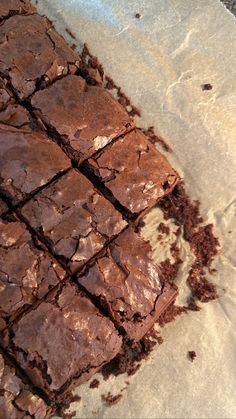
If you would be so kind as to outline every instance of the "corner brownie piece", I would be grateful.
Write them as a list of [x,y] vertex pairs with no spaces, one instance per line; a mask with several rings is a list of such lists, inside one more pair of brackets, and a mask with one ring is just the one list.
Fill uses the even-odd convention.
[[124,207],[127,212],[129,217],[133,218],[142,212],[154,206],[161,197],[170,192],[179,180],[178,174],[174,170],[165,158],[140,130],[136,129],[114,143],[88,161],[85,165],[88,176],[96,176],[99,181],[111,192],[113,200],[117,200]]
[[80,77],[71,75],[59,80],[45,90],[37,92],[32,98],[31,103],[35,109],[38,116],[50,127],[56,130],[61,137],[61,140],[67,147],[72,158],[76,158],[79,162],[85,158],[92,155],[96,151],[102,148],[113,139],[129,130],[133,124],[128,114],[120,104],[112,97],[108,91],[98,86],[90,86],[86,84],[85,80]]
[[27,14],[34,13],[36,10],[29,0],[1,0],[0,5],[0,20],[1,20],[10,16],[20,14]]
[[81,59],[78,54],[71,49],[60,35],[56,33],[48,19],[36,14],[31,15],[16,15],[4,21],[0,24],[0,41],[1,45],[0,54],[0,72],[9,79],[15,91],[20,99],[25,99],[35,91],[37,87],[49,83],[57,78],[67,74],[76,72],[80,64]]
[[8,210],[8,208],[6,204],[4,204],[6,203],[2,201],[0,197],[0,216]]
[[121,340],[112,322],[101,314],[87,297],[80,292],[75,285],[67,283],[60,292],[55,292],[54,296],[50,296],[35,309],[24,315],[11,330],[11,337],[9,349],[35,385],[42,388],[52,397],[58,398],[61,394],[88,379],[107,362],[117,355],[121,347]]
[[51,251],[56,255],[74,271],[85,263],[101,249],[107,241],[111,239],[123,230],[126,224],[119,212],[102,196],[96,191],[90,181],[75,169],[74,169],[50,185],[39,193],[22,208],[22,214],[47,243]]
[[[26,199],[30,194],[48,182],[56,175],[68,169],[71,165],[70,161],[59,147],[51,140],[47,136],[40,132],[32,131],[28,125],[24,125],[19,128],[13,126],[9,126],[10,120],[6,123],[0,123],[0,191],[14,206],[22,200]],[[24,116],[20,116],[21,109],[18,109],[14,118],[15,124],[22,117],[23,122]],[[1,119],[1,111],[0,113],[0,121]]]
[[48,418],[52,411],[40,397],[32,393],[32,392],[28,385],[24,382],[17,372],[15,368],[4,355],[0,351],[0,417],[3,419],[44,419]]
[[124,232],[114,241],[109,246],[106,250],[105,255],[101,257],[89,268],[84,273],[77,276],[78,283],[88,290],[89,293],[99,299],[102,304],[118,327],[124,329],[130,338],[138,342],[152,326],[165,309],[173,302],[177,295],[177,288],[165,282],[163,278],[160,282],[160,275],[158,266],[153,261],[151,255],[151,245],[130,229]]
[[0,220],[0,309],[0,329],[2,329],[17,315],[25,308],[29,306],[39,299],[43,298],[46,293],[64,279],[65,273],[63,269],[48,255],[34,246],[31,236],[24,225],[15,218],[9,220]]

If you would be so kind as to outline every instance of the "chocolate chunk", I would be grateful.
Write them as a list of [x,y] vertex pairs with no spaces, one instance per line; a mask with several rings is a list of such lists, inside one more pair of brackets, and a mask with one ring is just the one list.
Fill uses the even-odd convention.
[[31,102],[37,113],[45,123],[57,131],[61,136],[63,142],[69,146],[71,155],[79,161],[91,155],[96,151],[102,148],[112,140],[130,129],[132,123],[127,113],[117,101],[103,88],[96,86],[88,86],[85,81],[80,77],[71,75],[59,80],[47,89],[37,92],[33,97]]
[[170,192],[179,180],[177,173],[172,168],[166,159],[141,131],[137,130],[127,134],[121,139],[113,144],[88,162],[90,166],[87,171],[92,170],[94,175],[112,192],[114,198],[125,208],[129,211],[131,217],[154,206],[159,199]]
[[22,212],[32,227],[38,231],[46,240],[52,252],[63,260],[73,271],[80,267],[99,251],[101,250],[105,243],[119,233],[127,225],[122,217],[107,200],[96,191],[93,186],[84,176],[74,169],[53,183],[38,194],[22,208]]
[[0,123],[0,192],[6,196],[11,202],[14,205],[25,199],[38,188],[42,186],[52,179],[56,175],[66,169],[70,166],[70,161],[58,146],[50,140],[47,136],[40,132],[34,132],[28,127],[17,128]]
[[0,328],[4,328],[8,320],[14,317],[24,308],[30,305],[43,297],[51,288],[55,286],[64,278],[65,274],[64,270],[44,252],[37,249],[33,244],[31,236],[23,224],[16,220],[12,221],[6,221],[0,220],[0,229],[1,233],[0,238]]
[[70,48],[62,37],[54,31],[52,25],[47,18],[34,14],[32,15],[13,16],[0,24],[0,41],[1,45],[0,56],[0,71],[5,77],[9,78],[14,89],[20,99],[25,99],[35,91],[37,87],[49,83],[57,78],[70,73],[75,73],[80,64],[80,57]]
[[36,11],[33,5],[27,0],[1,0],[0,5],[0,20],[1,20],[10,16],[24,14],[31,14],[35,12]]
[[175,298],[177,294],[176,287],[167,284],[162,287],[159,275],[159,267],[152,261],[150,244],[144,240],[130,229],[128,229],[119,236],[108,248],[105,255],[97,260],[90,268],[87,272],[77,277],[77,281],[91,294],[100,300],[100,301],[118,327],[123,328],[130,338],[137,341],[141,339],[146,332],[151,328],[157,319]]
[[121,347],[121,339],[110,320],[103,316],[87,298],[79,292],[75,285],[68,284],[54,297],[49,297],[35,309],[24,315],[12,329],[13,337],[11,341],[11,350],[19,363],[25,370],[30,377],[34,384],[46,390],[51,397],[57,397],[64,391],[88,379],[107,362],[117,355]]

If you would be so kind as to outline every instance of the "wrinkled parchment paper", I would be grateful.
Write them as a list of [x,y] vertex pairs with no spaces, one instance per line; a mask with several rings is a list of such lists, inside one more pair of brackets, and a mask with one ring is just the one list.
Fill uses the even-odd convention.
[[[157,133],[164,137],[174,150],[174,154],[168,157],[185,178],[188,191],[202,203],[202,211],[207,221],[214,222],[222,247],[220,255],[214,264],[218,271],[213,278],[219,287],[220,300],[207,304],[203,304],[200,312],[183,315],[161,331],[165,342],[154,351],[150,360],[144,363],[136,376],[127,379],[131,383],[123,393],[123,399],[116,405],[107,408],[101,400],[101,395],[109,391],[115,396],[125,385],[126,377],[112,378],[105,383],[98,374],[102,385],[97,389],[89,389],[88,384],[79,387],[76,393],[82,397],[81,402],[73,405],[77,412],[76,418],[236,418],[236,237],[235,224],[236,200],[236,20],[218,0],[38,0],[38,10],[51,18],[59,31],[70,41],[79,45],[85,41],[104,66],[106,71],[142,111],[142,118],[139,124],[143,126],[154,125]],[[161,219],[161,213],[155,209],[147,218],[144,236],[151,239],[156,260],[163,258],[157,239],[156,228]],[[178,277],[182,290],[179,301],[183,303],[187,289],[185,281],[191,257],[188,247],[183,242],[181,249],[185,262]],[[186,358],[188,350],[196,350],[197,359],[192,363]],[[66,27],[73,31],[77,38],[74,42],[65,31]],[[212,90],[202,91],[201,86],[204,82],[212,84]],[[133,17],[140,12],[141,19]]]

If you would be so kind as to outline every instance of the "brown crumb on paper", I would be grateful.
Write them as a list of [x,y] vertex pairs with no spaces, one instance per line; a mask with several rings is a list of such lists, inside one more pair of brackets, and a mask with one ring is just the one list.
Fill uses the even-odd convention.
[[196,356],[197,356],[195,351],[191,350],[192,351],[188,351],[188,357],[191,362],[193,362],[195,360]]
[[109,392],[106,394],[101,395],[101,397],[102,401],[106,403],[109,406],[111,406],[118,403],[121,399],[124,396],[120,393],[114,396],[110,393],[112,392]]
[[98,379],[93,379],[90,384],[89,387],[93,389],[96,388],[98,388],[100,383]]

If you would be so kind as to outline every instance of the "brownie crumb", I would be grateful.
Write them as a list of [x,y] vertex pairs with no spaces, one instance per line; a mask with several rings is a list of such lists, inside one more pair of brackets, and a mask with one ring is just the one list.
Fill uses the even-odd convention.
[[158,321],[159,325],[162,327],[166,326],[164,325],[166,324],[173,321],[176,317],[182,314],[187,312],[186,308],[181,306],[178,306],[173,303],[172,303],[159,318]]
[[207,91],[212,90],[213,86],[209,83],[204,83],[206,84],[202,84],[201,87],[203,91]]
[[189,360],[191,360],[192,363],[196,357],[197,356],[195,351],[188,351],[188,356]]
[[101,395],[101,397],[102,401],[103,401],[108,405],[110,406],[116,404],[120,401],[123,396],[121,393],[118,394],[114,396],[109,392],[105,395],[106,394]]
[[140,19],[141,18],[141,14],[140,13],[136,13],[135,16],[136,19]]
[[190,296],[187,300],[187,304],[186,309],[192,311],[200,311],[201,309],[197,304],[195,298],[192,296]]
[[158,225],[157,229],[159,232],[164,234],[169,235],[170,231],[170,230],[169,226],[168,226],[162,222]]
[[76,38],[76,37],[72,31],[68,28],[65,28],[65,31],[69,34],[71,38],[75,40]]
[[201,266],[200,267],[198,263],[195,263],[190,270],[189,275],[187,279],[187,283],[189,286],[192,292],[193,296],[198,298],[201,302],[208,302],[212,300],[214,300],[219,297],[218,296],[216,288],[217,287],[206,278],[205,273]]
[[156,134],[155,134],[153,125],[151,126],[146,129],[142,129],[142,130],[144,133],[149,139],[153,144],[159,143],[163,148],[166,151],[172,153],[173,151],[173,150],[166,142],[162,137]]
[[90,384],[89,387],[93,389],[96,388],[98,388],[100,383],[98,379],[93,379]]

